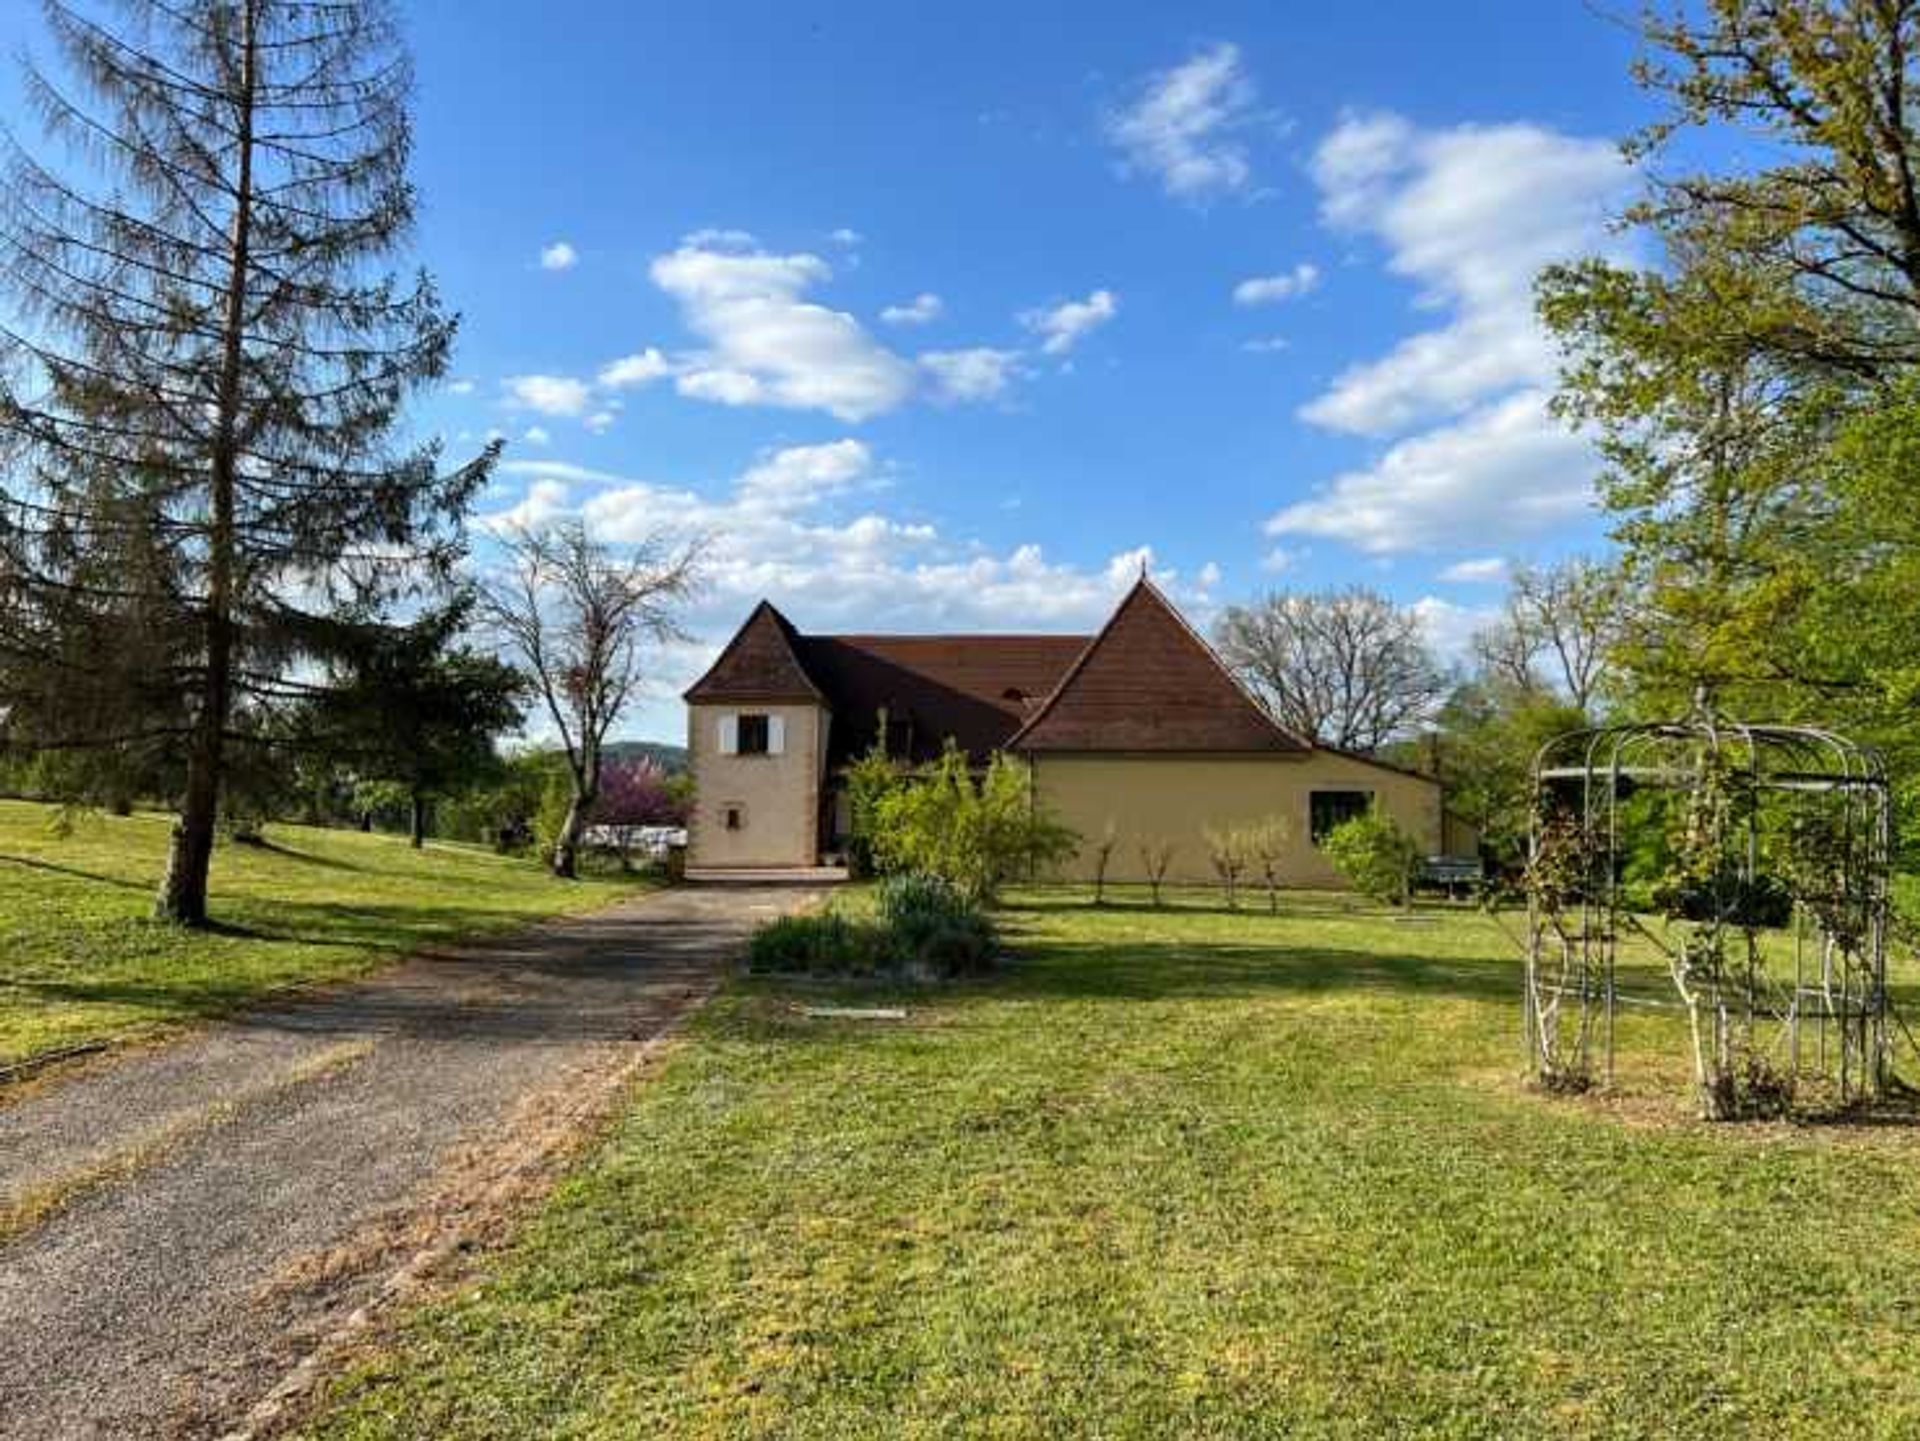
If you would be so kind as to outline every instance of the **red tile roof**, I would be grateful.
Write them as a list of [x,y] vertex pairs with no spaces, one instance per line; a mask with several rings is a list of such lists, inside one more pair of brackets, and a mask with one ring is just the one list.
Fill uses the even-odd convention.
[[1312,745],[1273,722],[1157,589],[1143,577],[1097,635],[802,635],[769,603],[762,601],[708,672],[684,694],[689,703],[820,703],[832,711],[828,763],[836,767],[871,748],[882,709],[888,714],[888,752],[915,760],[933,757],[949,738],[979,761],[1001,747],[1027,751],[1276,753],[1309,751]]
[[898,636],[806,636],[801,643],[804,662],[832,703],[829,765],[853,758],[872,747],[881,708],[887,711],[890,753],[923,760],[937,755],[948,737],[979,761],[1001,747],[1046,697],[1089,642],[1087,637],[1070,635]]
[[1312,744],[1282,727],[1260,706],[1151,582],[1142,577],[1044,704],[1008,742],[1009,749],[1028,752],[1094,751],[1109,752],[1249,753],[1309,752]]
[[799,660],[800,634],[776,608],[763,599],[705,674],[683,694],[689,703],[740,702],[777,703],[827,702],[826,698]]

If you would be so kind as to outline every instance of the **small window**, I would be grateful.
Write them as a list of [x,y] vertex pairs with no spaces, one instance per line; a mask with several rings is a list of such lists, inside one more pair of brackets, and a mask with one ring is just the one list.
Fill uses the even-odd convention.
[[770,730],[769,717],[764,714],[743,714],[738,717],[737,742],[737,753],[741,755],[765,755],[769,753]]
[[1371,806],[1372,795],[1364,791],[1315,791],[1310,794],[1310,834],[1313,845],[1320,845],[1331,831],[1347,821],[1365,814]]
[[724,808],[724,828],[732,833],[744,829],[744,807],[737,805],[729,805]]

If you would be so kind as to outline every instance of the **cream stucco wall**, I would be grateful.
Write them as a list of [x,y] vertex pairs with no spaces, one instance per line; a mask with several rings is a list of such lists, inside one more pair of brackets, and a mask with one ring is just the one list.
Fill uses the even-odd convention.
[[[696,799],[689,827],[688,863],[697,868],[813,866],[818,862],[818,803],[827,739],[828,713],[818,705],[741,704],[689,706],[689,749]],[[784,749],[781,755],[724,755],[720,751],[719,732],[723,717],[744,714],[779,716],[784,722]],[[725,823],[728,808],[739,808],[743,822],[738,830],[728,830]]]
[[1069,878],[1087,879],[1093,866],[1087,849],[1113,821],[1119,839],[1109,867],[1109,880],[1145,880],[1139,845],[1145,839],[1163,839],[1175,844],[1169,881],[1213,882],[1203,829],[1280,816],[1292,830],[1284,881],[1293,886],[1336,887],[1344,883],[1310,843],[1309,796],[1315,790],[1370,791],[1427,854],[1441,850],[1441,789],[1434,782],[1324,751],[1304,757],[1042,756],[1033,763],[1037,799],[1082,835],[1082,852],[1067,868]]

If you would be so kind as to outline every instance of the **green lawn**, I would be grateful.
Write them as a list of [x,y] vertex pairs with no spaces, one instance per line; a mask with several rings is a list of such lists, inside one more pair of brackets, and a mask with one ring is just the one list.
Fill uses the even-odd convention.
[[1001,978],[951,992],[906,995],[907,1024],[808,1020],[793,1005],[833,993],[769,980],[738,983],[705,1011],[670,1064],[507,1254],[456,1292],[409,1317],[391,1346],[340,1383],[311,1429],[321,1437],[950,1436],[1912,1436],[1920,1424],[1920,1132],[1888,1127],[1709,1127],[1685,1119],[1684,1064],[1668,1019],[1626,1024],[1622,1097],[1553,1101],[1518,1086],[1517,962],[1509,942],[1471,912],[1408,923],[1318,897],[1288,916],[1106,909],[1036,892],[1007,915],[1019,959]]
[[432,844],[417,853],[396,837],[278,825],[267,828],[265,846],[222,846],[216,854],[212,886],[218,929],[207,934],[181,930],[147,919],[162,866],[170,819],[154,814],[84,819],[64,838],[52,830],[50,807],[0,800],[0,1066],[74,1043],[120,1036],[221,1011],[279,985],[349,976],[422,942],[517,924],[545,914],[606,903],[632,886],[609,880],[556,883],[533,864],[462,846]]

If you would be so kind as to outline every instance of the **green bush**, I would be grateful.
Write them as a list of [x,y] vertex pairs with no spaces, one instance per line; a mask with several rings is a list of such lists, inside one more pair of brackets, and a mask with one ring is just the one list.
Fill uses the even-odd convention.
[[917,871],[941,877],[974,903],[991,904],[1003,883],[1051,868],[1076,853],[1078,836],[1035,802],[1028,768],[1005,754],[995,754],[978,782],[972,774],[966,756],[950,742],[939,760],[916,771],[906,783],[888,792],[876,802],[872,853],[879,870],[889,873]]
[[1320,848],[1337,872],[1360,894],[1377,901],[1399,905],[1408,902],[1420,855],[1417,843],[1377,806],[1335,827],[1320,843]]
[[876,947],[873,927],[859,924],[830,911],[780,917],[759,927],[749,940],[748,965],[753,972],[826,975],[839,974],[867,974],[874,969]]
[[990,968],[998,949],[997,935],[984,913],[945,881],[920,873],[888,878],[878,889],[874,921],[855,920],[834,911],[779,918],[760,927],[749,942],[748,965],[755,972],[832,976],[909,975],[919,978],[949,978],[980,973]]
[[943,976],[974,974],[989,969],[997,948],[997,937],[984,912],[944,879],[918,872],[889,877],[879,887],[876,903],[888,954],[899,964],[913,966]]

